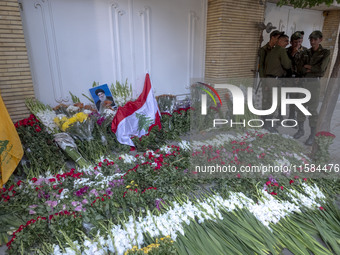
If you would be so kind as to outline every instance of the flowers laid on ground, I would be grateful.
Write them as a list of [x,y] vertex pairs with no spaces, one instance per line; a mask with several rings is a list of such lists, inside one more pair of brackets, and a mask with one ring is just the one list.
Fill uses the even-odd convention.
[[[182,140],[178,146],[172,145],[164,146],[155,151],[149,150],[141,154],[130,155],[126,154],[117,155],[111,158],[103,158],[95,166],[54,174],[48,173],[44,176],[33,178],[27,181],[23,180],[1,192],[2,210],[11,210],[20,204],[21,208],[18,212],[26,223],[33,224],[38,232],[43,231],[45,236],[55,236],[54,231],[59,231],[58,240],[64,240],[64,245],[47,237],[44,245],[37,243],[37,239],[30,237],[34,232],[27,231],[24,223],[19,235],[16,231],[15,236],[9,244],[10,252],[14,254],[18,252],[19,247],[35,247],[41,250],[46,249],[55,254],[70,254],[80,249],[86,254],[97,252],[122,254],[136,245],[139,249],[152,243],[157,237],[170,235],[176,246],[178,235],[185,234],[185,225],[196,223],[202,224],[207,221],[217,219],[222,220],[225,213],[241,209],[246,209],[262,224],[270,229],[284,218],[306,209],[311,210],[320,210],[324,205],[326,198],[316,186],[308,184],[302,179],[296,179],[283,181],[279,180],[280,184],[271,179],[270,183],[266,182],[267,190],[258,191],[256,201],[242,193],[230,191],[221,195],[207,195],[201,200],[193,201],[185,199],[182,194],[189,194],[197,191],[199,183],[211,181],[192,178],[192,171],[184,171],[190,167],[189,160],[192,153],[191,146],[188,142]],[[68,229],[66,222],[72,222],[65,217],[65,224],[58,220],[59,227],[52,227],[57,223],[51,221],[50,216],[65,211],[79,215],[72,226],[77,226],[78,231]],[[284,194],[273,194],[269,189],[278,186]],[[310,206],[301,208],[301,204]],[[145,234],[152,239],[145,238]],[[77,232],[82,234],[73,235]],[[307,198],[313,201],[309,202]]]
[[316,134],[316,136],[315,140],[318,147],[314,157],[315,157],[315,159],[316,165],[320,165],[322,167],[329,163],[330,157],[329,151],[329,147],[333,142],[334,138],[335,140],[335,135],[329,132],[321,131]]
[[22,160],[18,170],[25,171],[26,169],[30,169],[25,173],[31,177],[41,174],[49,169],[55,171],[61,168],[65,163],[66,158],[60,150],[54,141],[53,135],[47,132],[44,127],[38,119],[32,114],[26,119],[14,123],[24,148],[24,160]]
[[[129,148],[119,145],[109,127],[115,112],[109,109],[100,113],[78,102],[68,106],[60,105],[53,110],[38,102],[30,102],[29,106],[42,122],[44,126],[33,116],[18,123],[17,127],[23,126],[32,133],[50,135],[65,150],[74,148],[66,153],[81,167],[69,169],[59,167],[30,175],[28,179],[12,180],[0,191],[0,215],[12,215],[0,218],[0,242],[9,231],[12,235],[7,244],[10,254],[28,252],[46,254],[188,254],[196,254],[201,251],[220,253],[258,254],[279,253],[286,247],[296,254],[327,254],[338,252],[337,241],[340,237],[340,226],[339,212],[332,204],[331,190],[322,189],[321,182],[303,178],[300,166],[311,161],[301,152],[300,147],[288,137],[275,134],[268,134],[260,130],[249,130],[244,132],[221,134],[204,141],[186,141],[178,138],[190,130],[190,117],[192,108],[179,109],[171,113],[162,113],[162,130],[151,126],[147,135],[134,139],[137,151],[128,153],[121,151]],[[257,177],[252,173],[238,172],[242,166],[251,169],[257,166],[285,167],[287,171],[278,175],[261,168]],[[233,166],[237,170],[227,173],[203,172],[204,166]],[[121,85],[122,105],[133,93],[126,85]],[[319,245],[311,235],[317,235],[327,244],[326,248]],[[327,234],[320,228],[320,222],[324,222]],[[333,187],[339,184],[329,180]],[[298,240],[298,245],[288,240]],[[198,244],[196,240],[204,240]]]

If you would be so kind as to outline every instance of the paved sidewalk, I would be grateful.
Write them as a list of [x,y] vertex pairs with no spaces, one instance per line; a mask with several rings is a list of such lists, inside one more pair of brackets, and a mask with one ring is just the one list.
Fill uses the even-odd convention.
[[[333,144],[331,145],[329,150],[331,155],[331,161],[328,163],[336,164],[340,164],[340,96],[339,96],[335,110],[333,114],[331,125],[331,130],[329,131],[337,137],[333,140]],[[299,139],[298,140],[304,147],[306,150],[306,154],[309,154],[311,151],[311,146],[305,146],[304,143],[307,139],[310,133],[310,129],[308,120],[306,120],[305,123],[305,135]],[[297,132],[297,129],[293,128],[283,128],[281,127],[278,129],[280,133],[285,134],[292,136]],[[320,106],[321,108],[321,104],[320,102]]]

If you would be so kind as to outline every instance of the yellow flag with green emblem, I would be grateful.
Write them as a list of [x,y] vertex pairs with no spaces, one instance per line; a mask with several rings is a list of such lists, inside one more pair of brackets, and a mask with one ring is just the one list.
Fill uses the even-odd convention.
[[23,155],[23,150],[20,139],[17,132],[15,127],[10,117],[0,94],[0,171],[1,173],[0,188],[6,183],[20,161]]

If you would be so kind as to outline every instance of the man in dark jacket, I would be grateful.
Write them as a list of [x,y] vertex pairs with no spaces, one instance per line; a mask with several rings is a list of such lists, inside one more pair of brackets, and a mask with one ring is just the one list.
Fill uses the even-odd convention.
[[[296,32],[292,34],[290,41],[291,46],[287,48],[287,53],[289,58],[290,58],[292,66],[287,75],[288,78],[301,78],[302,74],[298,72],[297,68],[299,63],[301,62],[301,59],[303,55],[302,53],[307,49],[306,47],[302,46],[303,38],[303,31],[296,31]],[[296,118],[296,114],[297,110],[295,105],[289,105],[289,114],[288,119],[292,119],[295,120]],[[290,79],[289,82],[288,86],[299,87],[301,87],[300,79]],[[300,94],[294,93],[290,93],[288,98],[298,98]],[[287,122],[288,125],[292,125],[296,123],[292,121],[291,122]]]
[[[303,52],[302,61],[298,66],[298,70],[304,77],[302,85],[305,89],[308,89],[311,93],[311,99],[304,105],[312,115],[309,118],[309,124],[311,129],[311,133],[305,143],[307,145],[312,145],[314,141],[316,132],[316,128],[318,117],[318,113],[317,109],[319,104],[320,82],[320,78],[323,77],[329,63],[330,59],[330,52],[328,49],[324,49],[321,44],[323,37],[322,32],[317,30],[312,32],[309,37],[311,48]],[[298,111],[297,119],[299,128],[297,133],[294,136],[295,139],[298,139],[304,135],[304,123],[306,116],[300,111]]]

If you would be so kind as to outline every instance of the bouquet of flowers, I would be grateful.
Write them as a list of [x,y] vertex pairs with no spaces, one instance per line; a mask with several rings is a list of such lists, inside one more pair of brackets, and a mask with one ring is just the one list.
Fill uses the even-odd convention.
[[[47,106],[35,99],[30,98],[25,101],[27,106],[30,110],[45,127],[47,132],[54,135],[54,139],[57,143],[61,149],[63,149],[68,156],[74,160],[80,167],[84,167],[88,165],[88,164],[78,151],[73,139],[65,133],[59,133],[60,130],[64,130],[61,128],[65,128],[65,130],[70,127],[72,121],[83,120],[88,116],[83,113],[74,120],[70,121],[69,125],[65,124],[65,126],[57,126],[62,122],[56,122],[57,118],[59,121],[60,119],[55,112],[51,107]],[[67,118],[65,114],[61,119],[66,118],[65,121],[66,122]]]
[[65,115],[64,114],[60,114],[54,118],[54,121],[59,127],[63,132],[68,132],[71,136],[75,138],[75,139],[86,140],[88,141],[93,139],[92,133],[94,125],[93,121],[92,119],[88,117],[88,115],[83,112],[78,112],[69,118]]

